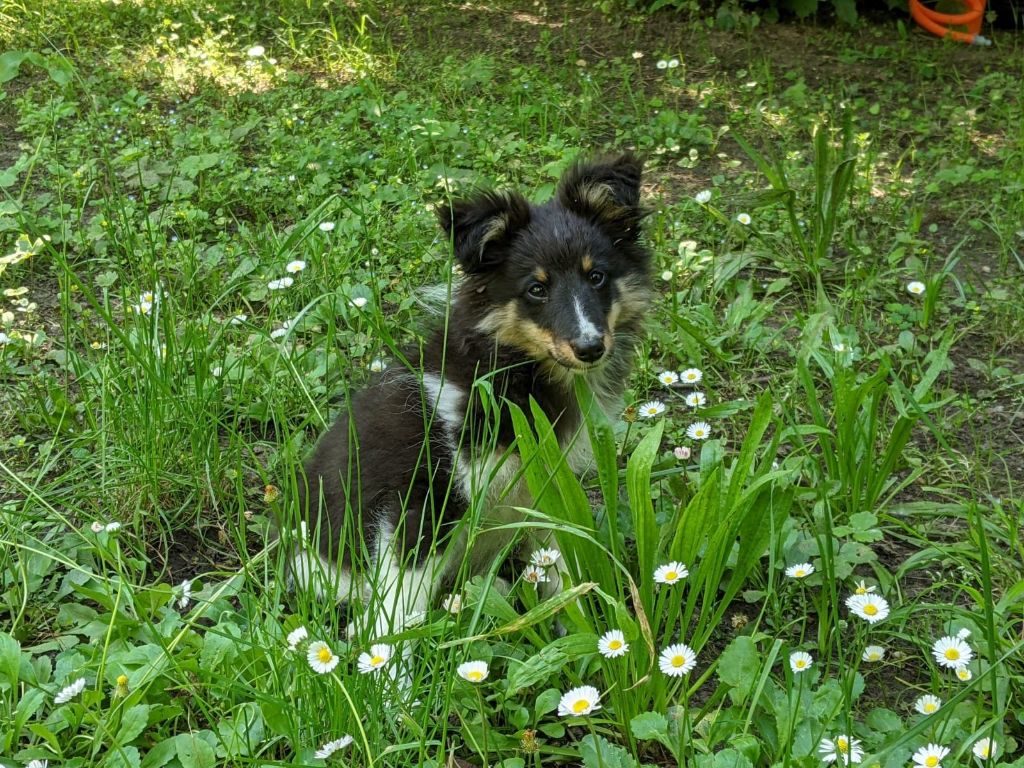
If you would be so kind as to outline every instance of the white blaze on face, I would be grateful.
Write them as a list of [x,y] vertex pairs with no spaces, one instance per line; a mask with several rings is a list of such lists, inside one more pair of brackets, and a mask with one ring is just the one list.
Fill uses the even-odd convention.
[[574,297],[573,302],[578,325],[578,339],[587,341],[602,338],[603,334],[586,315],[582,305],[578,297]]

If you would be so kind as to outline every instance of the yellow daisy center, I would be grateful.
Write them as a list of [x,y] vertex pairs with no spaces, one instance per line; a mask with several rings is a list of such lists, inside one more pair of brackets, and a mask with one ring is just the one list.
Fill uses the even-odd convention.
[[867,615],[872,616],[878,613],[878,609],[876,605],[868,603],[863,608],[863,612]]
[[669,581],[677,579],[678,575],[676,571],[672,570],[666,572],[664,578]]
[[467,679],[475,682],[479,681],[483,679],[483,674],[478,670],[473,670],[467,673]]
[[804,569],[800,568],[795,570],[794,575],[797,577],[803,577],[806,575],[806,571]]
[[581,698],[574,703],[572,707],[573,712],[577,714],[581,713],[585,711],[589,708],[590,704],[589,700]]
[[332,661],[333,655],[329,648],[322,648],[317,652],[317,656],[320,662],[325,663]]
[[954,647],[949,647],[944,653],[945,657],[949,660],[954,661],[959,660],[961,655],[958,649]]
[[930,713],[936,711],[937,707],[933,702],[927,702],[924,706],[925,712]]
[[806,660],[802,659],[798,659],[795,663],[796,667],[801,669],[805,667],[807,663]]
[[983,758],[987,758],[991,755],[989,753],[990,751],[988,747],[983,744],[979,749],[980,754]]
[[705,431],[702,429],[696,429],[694,432],[695,436],[699,438],[699,437],[703,437],[705,435]]
[[929,755],[925,761],[925,765],[929,768],[935,768],[935,766],[939,765],[939,758],[934,755]]
[[370,663],[371,666],[378,666],[384,663],[385,658],[381,656],[376,655],[371,658]]
[[971,676],[970,670],[965,668],[961,668],[956,671],[958,678],[962,680],[969,680]]
[[685,665],[686,661],[685,655],[680,654],[673,657],[671,661],[672,666],[677,668]]
[[609,650],[619,650],[622,646],[622,641],[615,639],[609,641],[608,646]]
[[128,683],[128,677],[123,674],[118,677],[116,681],[118,686],[126,686]]
[[846,738],[841,737],[836,740],[836,746],[839,751],[844,753],[849,749],[849,744]]

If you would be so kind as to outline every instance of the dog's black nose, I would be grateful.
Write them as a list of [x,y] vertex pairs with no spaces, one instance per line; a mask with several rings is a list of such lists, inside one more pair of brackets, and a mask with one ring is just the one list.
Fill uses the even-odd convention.
[[581,339],[571,342],[570,345],[574,353],[579,360],[589,363],[595,362],[601,359],[605,353],[605,346],[602,338],[598,337],[592,337],[587,339]]

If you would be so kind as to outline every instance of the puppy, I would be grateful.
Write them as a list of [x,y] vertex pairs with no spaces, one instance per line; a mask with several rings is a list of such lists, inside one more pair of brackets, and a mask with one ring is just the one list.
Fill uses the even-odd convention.
[[363,628],[376,638],[403,630],[412,615],[425,611],[441,585],[451,580],[466,561],[470,573],[490,564],[509,542],[507,530],[468,537],[466,518],[489,527],[521,519],[513,508],[532,505],[514,446],[509,402],[529,415],[532,396],[552,423],[575,471],[587,468],[589,445],[574,391],[574,377],[583,376],[608,414],[617,415],[649,296],[650,255],[640,242],[642,162],[631,156],[574,165],[561,177],[554,199],[537,207],[516,192],[486,192],[441,209],[440,218],[464,277],[454,286],[446,323],[422,347],[406,352],[408,366],[388,372],[350,399],[348,408],[321,439],[298,477],[298,504],[308,537],[291,551],[291,572],[297,587],[344,600],[359,596],[368,604]]

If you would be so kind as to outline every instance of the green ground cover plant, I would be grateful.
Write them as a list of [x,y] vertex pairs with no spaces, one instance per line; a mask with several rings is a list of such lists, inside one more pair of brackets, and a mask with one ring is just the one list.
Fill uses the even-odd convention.
[[[140,768],[268,765],[602,767],[1024,766],[1024,566],[1021,411],[1024,394],[1024,119],[1020,39],[998,36],[988,51],[948,45],[892,23],[833,28],[781,25],[730,33],[701,18],[572,4],[321,3],[220,0],[57,4],[23,0],[0,5],[0,766]],[[451,286],[451,258],[434,216],[453,194],[480,186],[515,184],[543,201],[576,156],[628,149],[646,157],[646,238],[655,256],[657,297],[622,414],[604,416],[581,387],[595,472],[581,480],[568,469],[544,414],[514,413],[525,477],[536,500],[517,532],[554,531],[553,552],[523,552],[460,580],[414,627],[382,639],[345,631],[360,609],[287,589],[283,556],[293,532],[272,536],[272,520],[289,515],[289,476],[352,389],[402,362],[401,350],[439,320],[423,285]],[[559,557],[568,569],[562,592],[546,598],[537,587]],[[392,673],[407,642],[416,642],[407,691]],[[476,512],[466,523],[470,539],[488,531]]]

